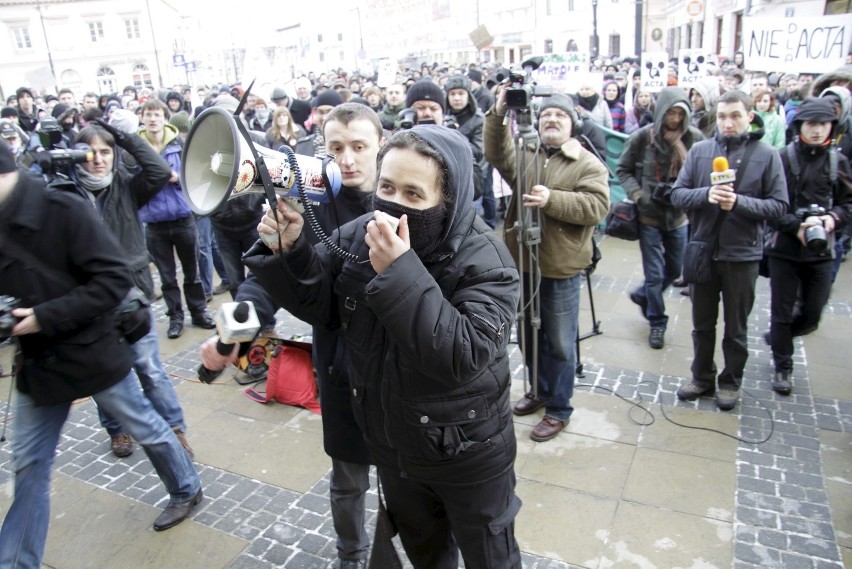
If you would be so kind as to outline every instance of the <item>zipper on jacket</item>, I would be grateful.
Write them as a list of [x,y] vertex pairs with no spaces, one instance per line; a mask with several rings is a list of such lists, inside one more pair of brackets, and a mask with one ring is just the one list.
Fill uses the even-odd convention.
[[502,336],[505,329],[505,323],[501,323],[499,329],[495,326],[488,320],[480,315],[472,312],[471,317],[476,319],[483,323],[493,332],[495,336],[498,340],[502,339]]

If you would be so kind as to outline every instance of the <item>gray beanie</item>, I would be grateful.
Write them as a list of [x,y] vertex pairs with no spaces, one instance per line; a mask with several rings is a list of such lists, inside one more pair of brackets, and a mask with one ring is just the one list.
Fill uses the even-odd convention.
[[569,96],[561,94],[554,94],[549,97],[544,98],[540,108],[539,114],[548,108],[556,108],[564,111],[571,115],[573,121],[576,114],[575,106],[573,101]]

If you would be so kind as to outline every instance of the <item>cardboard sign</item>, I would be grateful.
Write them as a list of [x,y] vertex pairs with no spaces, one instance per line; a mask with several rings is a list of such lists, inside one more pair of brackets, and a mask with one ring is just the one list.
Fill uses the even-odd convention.
[[543,56],[544,60],[540,67],[532,74],[533,80],[540,85],[550,85],[555,93],[576,92],[578,82],[583,81],[580,77],[589,74],[589,54],[584,52],[565,52],[556,54],[547,54]]
[[781,71],[796,73],[822,73],[832,71],[843,65],[847,54],[852,46],[852,14],[804,18],[743,17],[743,42],[744,62],[747,69],[766,72]]
[[679,51],[678,82],[678,86],[688,86],[698,82],[700,78],[706,76],[706,67],[708,62],[708,58],[703,49],[682,49]]
[[654,93],[658,93],[667,86],[668,74],[667,61],[668,63],[668,54],[665,52],[643,52],[641,56],[641,89],[648,92]]

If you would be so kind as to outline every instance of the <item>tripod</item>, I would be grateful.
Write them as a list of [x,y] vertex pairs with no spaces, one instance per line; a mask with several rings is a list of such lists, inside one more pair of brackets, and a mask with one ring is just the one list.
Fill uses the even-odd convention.
[[592,238],[593,252],[592,263],[583,270],[586,282],[586,287],[588,291],[592,322],[592,330],[584,334],[579,333],[579,327],[576,342],[576,364],[575,373],[576,377],[585,377],[583,371],[584,367],[581,360],[580,341],[603,334],[601,327],[601,322],[597,320],[591,280],[591,275],[595,271],[596,266],[600,259],[600,253],[593,236]]
[[[517,324],[519,344],[525,357],[529,348],[531,367],[524,366],[524,386],[529,385],[533,397],[538,397],[538,332],[541,326],[539,247],[541,242],[540,207],[526,208],[523,204],[523,193],[527,187],[527,174],[529,166],[525,149],[528,144],[539,144],[538,135],[532,125],[532,114],[530,108],[524,109],[510,109],[507,118],[517,124],[517,132],[513,139],[514,143],[516,183],[511,199],[516,202],[516,219],[512,228],[516,231],[518,246],[518,265],[522,274],[519,280],[520,300],[517,315]],[[538,185],[540,172],[538,151],[532,162]],[[530,338],[528,346],[526,335],[527,309],[529,312]],[[529,291],[529,301],[525,291]]]

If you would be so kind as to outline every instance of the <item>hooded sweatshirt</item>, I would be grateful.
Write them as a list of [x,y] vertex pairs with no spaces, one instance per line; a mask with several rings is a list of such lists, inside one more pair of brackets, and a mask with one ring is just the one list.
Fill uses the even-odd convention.
[[344,260],[330,253],[325,245],[311,246],[301,237],[287,254],[275,256],[261,243],[256,244],[243,259],[272,296],[294,315],[316,326],[341,330],[348,351],[351,395],[355,418],[378,465],[403,473],[413,480],[449,483],[486,481],[512,468],[516,447],[509,403],[510,377],[506,345],[519,298],[518,273],[505,247],[473,210],[472,162],[467,140],[456,131],[439,126],[416,126],[411,130],[446,158],[449,182],[444,192],[449,197],[444,228],[435,249],[421,258],[410,248],[378,276],[366,260],[370,251],[363,238],[372,213],[346,224],[330,238],[358,260]]
[[704,99],[704,109],[700,111],[693,111],[692,118],[692,125],[701,130],[705,137],[714,137],[716,128],[716,121],[715,114],[717,101],[720,96],[718,80],[714,77],[704,77],[691,87]]
[[[147,223],[174,221],[188,217],[192,212],[182,192],[179,182],[167,182],[162,191],[158,192],[148,203],[141,207],[139,211],[140,220]],[[164,139],[163,148],[160,155],[169,165],[172,171],[181,172],[181,154],[183,145],[179,137],[177,128],[167,122],[164,126]],[[139,134],[144,140],[150,144],[146,131],[142,129]]]

